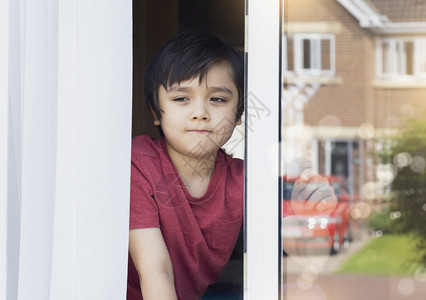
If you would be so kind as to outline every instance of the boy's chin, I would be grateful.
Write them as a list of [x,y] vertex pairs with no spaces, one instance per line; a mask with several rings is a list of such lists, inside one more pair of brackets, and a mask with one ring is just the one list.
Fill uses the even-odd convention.
[[189,156],[191,156],[198,159],[204,159],[212,156],[216,156],[217,152],[221,147],[221,145],[209,140],[202,140],[193,144],[191,149],[188,152]]

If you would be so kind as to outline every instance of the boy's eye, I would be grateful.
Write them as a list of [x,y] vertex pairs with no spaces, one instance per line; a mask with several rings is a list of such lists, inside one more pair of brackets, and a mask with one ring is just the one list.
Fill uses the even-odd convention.
[[174,100],[172,101],[180,102],[184,102],[189,100],[189,98],[185,97],[177,97],[172,99]]
[[211,100],[213,102],[220,103],[227,102],[227,100],[223,98],[217,97],[212,97]]

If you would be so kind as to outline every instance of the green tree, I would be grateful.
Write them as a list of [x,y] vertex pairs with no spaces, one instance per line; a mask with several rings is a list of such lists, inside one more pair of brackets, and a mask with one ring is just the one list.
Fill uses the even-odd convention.
[[392,197],[391,211],[398,212],[396,220],[392,224],[394,230],[405,233],[413,233],[417,238],[417,247],[422,264],[426,265],[426,167],[426,114],[423,118],[407,120],[404,128],[399,130],[396,134],[383,140],[383,149],[379,154],[379,158],[382,163],[390,163],[394,165],[396,171],[395,176],[390,186]]

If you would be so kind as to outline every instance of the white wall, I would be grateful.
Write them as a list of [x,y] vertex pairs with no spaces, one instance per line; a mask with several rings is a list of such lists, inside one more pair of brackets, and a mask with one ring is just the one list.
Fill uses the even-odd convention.
[[[86,1],[69,0],[9,1],[1,0],[1,19],[10,29],[7,50],[0,49],[0,64],[7,62],[9,68],[6,76],[2,67],[0,91],[9,100],[1,102],[2,121],[1,144],[7,146],[0,149],[0,162],[7,160],[6,174],[0,174],[0,187],[7,186],[7,192],[2,192],[0,206],[8,211],[7,222],[7,239],[2,238],[0,246],[7,244],[7,254],[0,257],[7,260],[7,281],[1,277],[0,287],[6,286],[7,299],[63,299],[124,299],[126,287],[130,147],[131,128],[132,18],[131,1],[112,0],[107,2],[98,0]],[[10,9],[2,9],[9,5]]]

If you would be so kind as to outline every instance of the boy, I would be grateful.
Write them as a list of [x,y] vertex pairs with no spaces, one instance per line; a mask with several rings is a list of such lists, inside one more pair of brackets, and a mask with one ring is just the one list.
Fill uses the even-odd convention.
[[132,148],[131,201],[129,247],[128,299],[164,299],[199,299],[208,286],[217,280],[230,256],[242,226],[243,204],[243,161],[230,157],[221,148],[231,136],[235,126],[241,124],[240,118],[243,111],[243,62],[241,54],[233,47],[208,34],[196,32],[187,32],[177,36],[164,45],[155,55],[147,68],[145,76],[145,99],[154,116],[154,124],[160,127],[163,137],[156,140],[143,136],[134,138]]
[[[163,300],[172,299],[192,300],[199,299],[208,286],[217,280],[230,256],[242,226],[244,161],[228,156],[221,148],[231,136],[235,126],[240,125],[243,108],[243,59],[237,49],[206,33],[186,32],[170,40],[155,54],[147,68],[145,76],[145,99],[154,116],[154,124],[160,127],[163,137],[155,140],[145,136],[134,137],[132,145],[132,155],[128,282],[127,299]],[[294,186],[292,199],[305,201],[306,206],[322,208],[316,205],[324,201],[336,201],[332,188],[318,176],[304,172]]]

